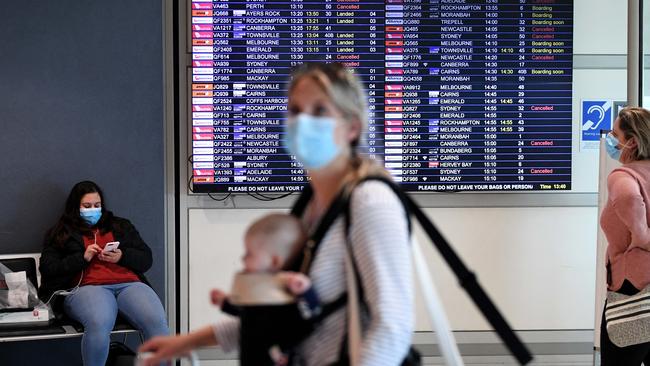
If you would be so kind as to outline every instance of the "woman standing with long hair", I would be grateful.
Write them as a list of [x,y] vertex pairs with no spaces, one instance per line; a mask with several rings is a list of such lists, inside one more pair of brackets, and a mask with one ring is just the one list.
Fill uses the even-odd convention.
[[[357,264],[360,288],[367,311],[362,314],[362,335],[359,347],[350,352],[358,351],[355,364],[367,366],[399,366],[408,354],[413,329],[413,284],[407,218],[401,201],[387,184],[377,181],[362,181],[366,176],[387,174],[381,165],[359,154],[358,149],[367,128],[368,112],[365,95],[361,82],[352,72],[340,64],[313,63],[303,65],[293,72],[289,85],[285,147],[307,170],[313,194],[302,216],[306,231],[313,234],[328,210],[343,193],[349,193],[349,231],[342,214],[330,225],[319,245],[311,254],[313,258],[308,274],[312,281],[313,288],[324,303],[331,303],[346,292],[347,276],[345,266],[346,256],[352,257]],[[348,363],[345,340],[347,331],[346,307],[342,307],[324,319],[308,337],[297,347],[293,360],[295,364],[315,366]],[[177,356],[202,345],[219,344],[226,351],[238,348],[239,322],[231,318],[213,325],[178,337],[156,338],[144,344],[140,350],[153,352],[146,364],[151,365],[162,360]]]

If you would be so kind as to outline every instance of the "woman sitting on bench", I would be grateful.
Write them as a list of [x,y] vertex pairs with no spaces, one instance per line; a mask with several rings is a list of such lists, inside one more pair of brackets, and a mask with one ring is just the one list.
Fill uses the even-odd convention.
[[143,273],[152,266],[152,252],[141,238],[137,230],[128,220],[114,216],[106,207],[102,191],[94,182],[83,181],[73,187],[67,199],[64,212],[54,227],[48,231],[40,261],[42,283],[39,294],[43,301],[52,301],[55,312],[62,306],[66,315],[79,322],[85,327],[81,344],[83,361],[86,366],[104,366],[108,356],[110,337],[118,312],[134,326],[143,332],[146,339],[169,333],[165,313],[159,298],[149,285]]

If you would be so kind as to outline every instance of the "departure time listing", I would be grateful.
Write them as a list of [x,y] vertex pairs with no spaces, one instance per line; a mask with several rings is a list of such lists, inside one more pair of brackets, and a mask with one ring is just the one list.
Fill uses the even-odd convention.
[[570,190],[571,186],[573,5],[571,0],[415,0],[359,1],[352,0],[292,1],[191,1],[191,140],[192,181],[195,192],[288,192],[301,190],[308,181],[303,166],[283,149],[287,80],[292,67],[310,61],[342,62],[361,77],[369,97],[369,129],[362,147],[364,154],[381,161],[396,181],[409,191],[481,191]]

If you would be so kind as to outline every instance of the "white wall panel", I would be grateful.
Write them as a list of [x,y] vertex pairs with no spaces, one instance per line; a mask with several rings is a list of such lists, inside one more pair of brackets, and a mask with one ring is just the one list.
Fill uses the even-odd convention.
[[[595,269],[596,223],[597,209],[589,207],[571,208],[492,208],[472,209],[462,208],[426,210],[469,267],[476,272],[481,283],[514,328],[520,330],[543,329],[588,329],[593,327]],[[217,287],[228,289],[233,273],[241,267],[240,258],[243,252],[242,236],[247,225],[257,217],[272,211],[266,210],[220,209],[190,209],[189,214],[190,225],[189,292],[189,310],[190,330],[220,318],[220,312],[209,304],[208,293],[210,288]],[[424,251],[454,330],[484,330],[489,328],[437,253],[431,248],[420,229],[415,229]],[[430,330],[419,302],[416,311],[419,330]]]

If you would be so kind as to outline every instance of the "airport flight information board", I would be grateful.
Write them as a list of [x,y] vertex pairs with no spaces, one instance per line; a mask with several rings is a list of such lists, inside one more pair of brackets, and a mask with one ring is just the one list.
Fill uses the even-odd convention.
[[282,148],[288,75],[292,67],[308,61],[342,61],[360,76],[368,93],[369,123],[364,149],[372,157],[381,160],[393,177],[407,191],[482,191],[571,190],[573,1],[569,0],[309,0],[283,0],[213,1],[191,0],[191,77],[192,183],[194,192],[288,192],[302,189],[307,180],[301,165]]

